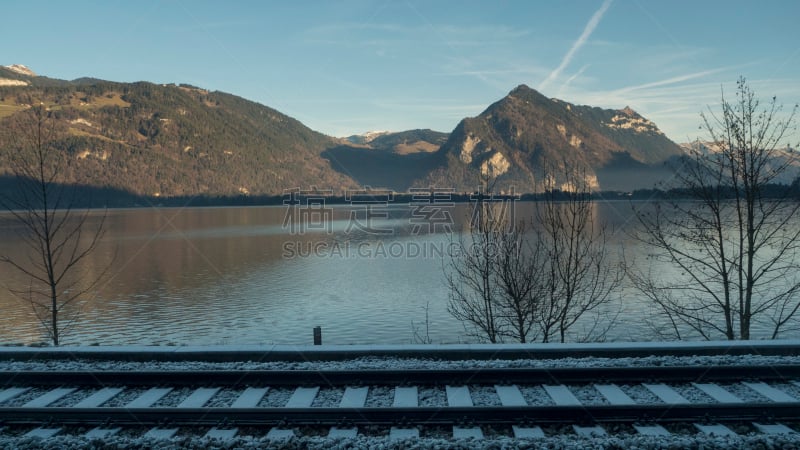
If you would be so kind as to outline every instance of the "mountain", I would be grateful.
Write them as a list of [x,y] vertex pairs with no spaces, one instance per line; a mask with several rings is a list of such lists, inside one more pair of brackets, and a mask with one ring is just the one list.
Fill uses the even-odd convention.
[[447,139],[448,134],[425,129],[399,132],[372,132],[362,135],[351,136],[343,140],[341,144],[328,149],[321,155],[330,161],[332,168],[353,179],[360,185],[376,188],[386,188],[401,192],[406,191],[418,180],[427,177],[437,165],[435,154]]
[[[628,107],[620,110],[613,110],[574,105],[557,99],[551,99],[524,85],[520,85],[476,117],[462,120],[436,154],[438,160],[432,174],[413,183],[418,186],[436,184],[467,191],[478,188],[481,173],[492,173],[496,175],[498,188],[506,190],[513,186],[518,193],[541,190],[541,171],[543,167],[566,166],[585,170],[588,184],[595,190],[631,190],[643,187],[651,187],[657,179],[669,176],[669,170],[662,165],[667,159],[684,154],[681,148],[664,136],[657,126]],[[557,177],[557,184],[565,180]]]
[[[62,182],[143,196],[211,196],[276,195],[293,188],[341,190],[365,186],[405,191],[412,187],[440,187],[472,192],[478,186],[481,171],[491,170],[500,175],[498,187],[505,189],[513,185],[518,193],[541,189],[540,174],[542,166],[565,163],[585,169],[595,189],[626,190],[652,187],[655,180],[668,175],[662,161],[684,153],[658,130],[657,126],[629,108],[611,110],[575,105],[546,97],[522,84],[476,117],[463,119],[450,134],[424,129],[395,132],[371,132],[347,138],[333,138],[317,132],[272,108],[223,92],[213,92],[187,84],[120,83],[86,77],[70,81],[38,76],[24,65],[0,66],[0,149],[11,149],[10,139],[24,128],[17,113],[43,101],[53,113],[60,135],[53,143],[64,166]],[[0,152],[0,176],[9,173],[9,151]]]
[[[17,113],[35,102],[44,102],[53,112],[58,127],[62,132],[54,144],[66,166],[61,178],[67,183],[120,189],[134,194],[151,196],[281,194],[285,189],[319,187],[358,187],[352,179],[334,170],[320,154],[336,144],[333,139],[308,128],[298,121],[275,110],[230,94],[209,91],[188,85],[160,85],[146,82],[118,83],[89,78],[67,81],[27,75],[5,68],[0,68],[0,77],[23,81],[25,85],[0,87],[0,129],[13,133],[22,129]],[[0,154],[0,174],[8,167],[8,153]],[[9,148],[9,133],[1,133],[0,148]]]

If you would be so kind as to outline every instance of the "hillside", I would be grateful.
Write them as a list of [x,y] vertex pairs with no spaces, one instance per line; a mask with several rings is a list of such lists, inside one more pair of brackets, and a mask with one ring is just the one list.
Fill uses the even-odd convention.
[[[285,188],[317,186],[356,187],[352,180],[331,169],[329,162],[319,155],[333,144],[333,140],[308,128],[298,121],[265,106],[223,92],[212,92],[186,85],[158,85],[146,82],[118,83],[86,78],[69,82],[29,76],[0,68],[0,77],[24,81],[28,86],[0,86],[0,122],[5,132],[0,138],[0,148],[9,148],[9,136],[21,130],[17,113],[35,102],[43,102],[52,110],[63,133],[54,144],[61,152],[61,158],[67,162],[63,182],[115,188],[137,194],[157,196],[199,195],[281,194]],[[0,154],[0,166],[7,167],[7,153]]]
[[424,129],[399,132],[375,132],[348,137],[341,144],[326,150],[322,156],[330,161],[332,168],[355,180],[359,185],[392,189],[399,192],[406,191],[418,180],[426,178],[437,165],[438,158],[435,154],[447,139],[448,134]]
[[435,182],[462,190],[473,190],[479,185],[480,173],[487,171],[498,175],[498,187],[503,190],[513,186],[519,193],[541,190],[541,167],[569,165],[586,170],[589,185],[598,190],[627,190],[652,186],[655,178],[666,177],[669,173],[662,163],[671,157],[681,155],[682,149],[664,136],[655,125],[629,108],[610,110],[576,105],[546,97],[522,84],[476,117],[462,120],[438,152],[437,168],[427,177],[415,183],[421,186]]
[[[0,112],[0,149],[12,149],[12,138],[22,135],[21,111],[43,101],[53,113],[61,135],[53,142],[65,167],[62,182],[145,196],[202,196],[280,195],[287,189],[319,187],[341,193],[344,189],[365,186],[405,191],[412,187],[442,187],[471,192],[478,187],[481,170],[499,174],[498,189],[513,187],[518,192],[539,191],[542,166],[566,164],[585,169],[595,190],[629,190],[652,187],[655,181],[670,174],[662,162],[684,152],[660,132],[657,126],[629,108],[611,110],[575,105],[546,97],[522,84],[476,117],[463,119],[450,134],[424,129],[395,132],[372,132],[343,139],[328,137],[275,110],[236,96],[187,85],[159,85],[147,82],[121,83],[88,78],[67,81],[38,76],[25,66],[0,67]],[[8,174],[8,151],[0,152],[0,175]]]

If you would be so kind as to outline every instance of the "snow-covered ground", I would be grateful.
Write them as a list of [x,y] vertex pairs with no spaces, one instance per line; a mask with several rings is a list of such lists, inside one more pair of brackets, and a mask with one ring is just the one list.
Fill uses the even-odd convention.
[[665,437],[634,435],[618,435],[607,437],[553,436],[534,439],[517,439],[498,437],[481,440],[467,439],[452,440],[448,439],[426,438],[411,439],[392,442],[383,437],[370,437],[360,436],[354,439],[338,439],[334,440],[318,437],[296,438],[284,441],[271,441],[263,437],[254,438],[245,436],[226,441],[212,440],[200,437],[181,437],[162,441],[142,438],[124,437],[113,437],[91,440],[74,436],[57,436],[46,440],[0,437],[0,448],[7,449],[97,449],[151,449],[314,449],[463,449],[490,450],[532,448],[583,450],[582,449],[733,449],[796,449],[800,443],[796,437],[785,436],[756,435],[727,437],[698,435]]
[[598,357],[576,358],[542,359],[449,360],[408,358],[376,357],[368,356],[343,361],[269,361],[265,362],[251,361],[221,362],[193,361],[110,361],[86,359],[76,355],[76,359],[66,359],[19,361],[12,360],[0,361],[0,371],[93,370],[123,371],[140,370],[367,370],[451,369],[474,368],[549,368],[553,367],[566,368],[679,366],[758,365],[775,365],[800,364],[800,356],[723,355],[707,356],[655,356],[636,358],[604,358]]

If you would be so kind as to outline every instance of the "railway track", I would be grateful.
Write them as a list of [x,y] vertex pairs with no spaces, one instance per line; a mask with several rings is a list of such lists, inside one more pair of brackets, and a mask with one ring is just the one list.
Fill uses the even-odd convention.
[[519,438],[534,438],[565,430],[578,435],[601,435],[621,432],[653,436],[664,436],[690,431],[720,435],[755,433],[798,436],[800,418],[800,365],[750,366],[707,366],[414,370],[305,370],[125,371],[42,371],[0,372],[0,421],[8,434],[25,437],[50,437],[58,433],[79,433],[90,438],[106,438],[129,429],[151,438],[170,438],[185,430],[212,438],[229,439],[243,432],[280,440],[308,432],[321,436],[354,438],[359,435],[384,435],[391,440],[447,432],[454,438],[480,438],[487,434]]

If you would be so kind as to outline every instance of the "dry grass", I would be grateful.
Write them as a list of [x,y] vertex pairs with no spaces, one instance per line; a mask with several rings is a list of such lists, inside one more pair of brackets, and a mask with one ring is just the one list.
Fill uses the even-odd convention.
[[394,151],[398,154],[402,155],[416,153],[429,153],[437,151],[439,148],[439,146],[425,141],[417,141],[412,143],[406,144],[399,144],[394,147]]
[[107,92],[100,96],[93,96],[88,103],[81,100],[81,98],[85,98],[85,94],[81,92],[77,92],[72,95],[70,99],[70,105],[79,108],[100,108],[106,106],[110,106],[129,107],[131,104],[121,99],[121,94],[117,92],[111,91],[112,92]]
[[115,140],[105,136],[88,132],[74,127],[69,127],[67,132],[71,135],[75,136],[88,137],[98,139],[103,141],[116,143],[128,146],[127,142],[119,140]]
[[7,102],[2,102],[0,105],[0,118],[6,117],[10,116],[19,111],[25,109],[25,107],[18,105],[10,104]]

